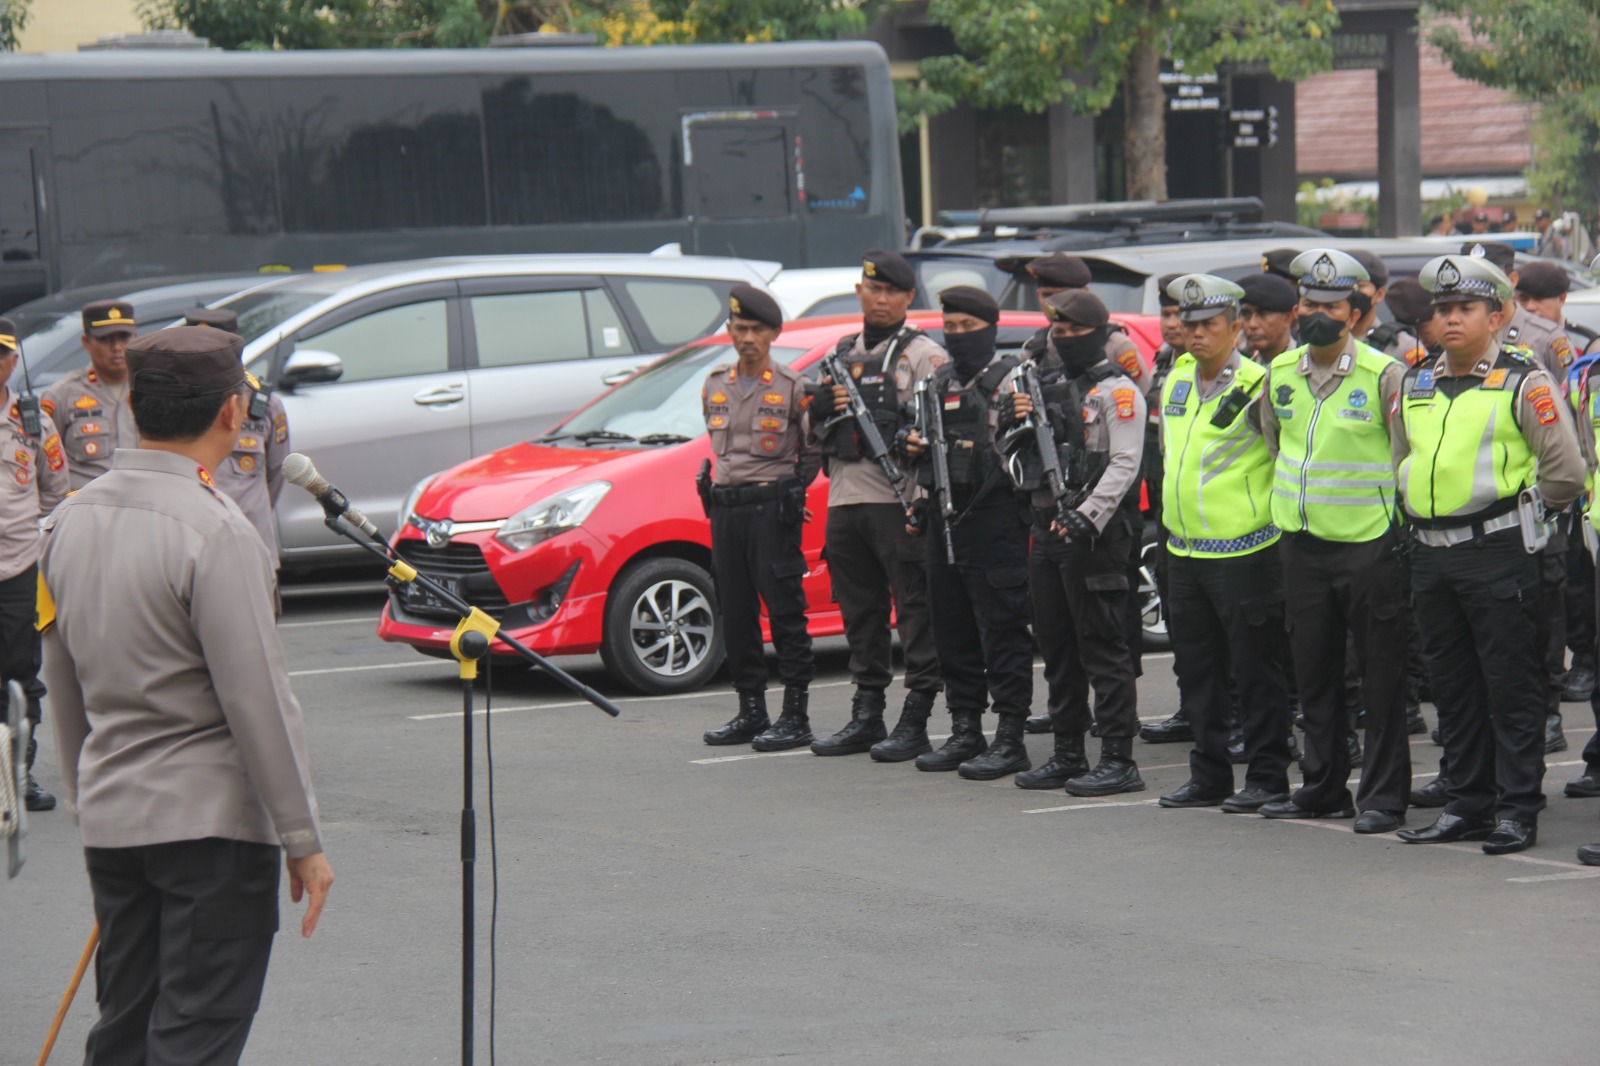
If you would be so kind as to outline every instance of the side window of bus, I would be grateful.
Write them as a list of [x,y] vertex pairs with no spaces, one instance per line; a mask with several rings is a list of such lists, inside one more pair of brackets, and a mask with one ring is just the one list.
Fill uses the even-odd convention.
[[478,367],[486,368],[568,361],[634,353],[633,345],[614,306],[604,290],[590,289],[480,295],[470,298],[471,315],[476,341]]
[[626,278],[620,283],[627,298],[634,306],[645,327],[664,351],[710,333],[723,323],[727,316],[726,298],[733,282],[717,282],[688,279]]
[[296,347],[329,352],[339,357],[343,365],[340,384],[447,372],[449,368],[448,315],[445,300],[432,300],[383,309],[344,323],[319,334],[301,338]]

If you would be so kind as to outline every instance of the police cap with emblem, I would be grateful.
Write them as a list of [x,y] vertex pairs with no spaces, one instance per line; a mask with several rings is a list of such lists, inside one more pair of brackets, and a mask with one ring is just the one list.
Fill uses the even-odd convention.
[[916,275],[910,263],[902,256],[894,252],[882,250],[871,250],[863,254],[863,276],[865,280],[882,282],[903,291],[913,291],[916,286]]
[[1100,298],[1087,289],[1065,289],[1048,297],[1045,302],[1046,314],[1052,322],[1068,322],[1091,329],[1095,329],[1106,326],[1109,321],[1108,311]]
[[240,358],[243,340],[238,336],[206,325],[175,327],[146,334],[130,342],[126,353],[132,392],[136,394],[189,398],[215,395],[236,389],[247,381]]
[[784,321],[781,309],[777,302],[771,295],[751,285],[739,284],[730,289],[728,304],[730,320],[735,318],[758,322],[773,328],[781,328]]
[[192,326],[205,325],[231,333],[238,334],[238,314],[234,311],[220,308],[216,309],[197,307],[185,311],[183,324]]
[[1468,241],[1462,245],[1461,254],[1479,258],[1485,258],[1503,273],[1508,275],[1516,269],[1514,249],[1507,243],[1500,241]]
[[1291,311],[1297,306],[1298,297],[1293,285],[1283,278],[1275,274],[1262,273],[1241,278],[1239,284],[1243,294],[1239,303],[1253,306],[1262,312],[1281,313]]
[[99,338],[119,333],[134,333],[138,329],[132,305],[124,301],[104,300],[86,304],[81,311],[84,335]]
[[1293,261],[1301,254],[1298,249],[1288,248],[1279,248],[1264,252],[1262,256],[1261,267],[1263,273],[1274,274],[1292,282],[1295,280],[1290,268]]
[[10,318],[0,317],[0,355],[6,355],[18,351],[17,328]]
[[1225,312],[1237,315],[1244,290],[1238,285],[1224,278],[1205,274],[1187,274],[1176,278],[1168,287],[1168,292],[1178,300],[1180,319],[1185,322],[1196,322],[1205,320]]
[[1385,302],[1396,321],[1408,327],[1415,327],[1432,319],[1434,315],[1430,295],[1416,280],[1407,278],[1396,281],[1388,290]]
[[1387,265],[1381,257],[1365,249],[1352,249],[1349,254],[1360,263],[1367,271],[1369,280],[1376,288],[1383,289],[1387,287],[1390,277],[1390,273]]
[[1547,299],[1559,296],[1568,291],[1570,287],[1570,279],[1565,269],[1556,263],[1548,261],[1535,261],[1528,264],[1520,270],[1515,286],[1516,291],[1537,299]]
[[1317,248],[1302,253],[1291,263],[1291,272],[1298,282],[1300,295],[1315,303],[1335,303],[1348,299],[1356,291],[1358,283],[1372,280],[1366,268],[1359,260],[1349,254],[1335,249]]
[[1059,252],[1034,259],[1026,268],[1034,277],[1038,286],[1048,288],[1086,288],[1090,283],[1091,275],[1088,267],[1082,259]]
[[992,296],[985,290],[970,286],[956,286],[944,290],[938,295],[943,311],[967,314],[993,325],[998,323],[1000,311],[998,304]]
[[1179,302],[1167,289],[1173,282],[1182,275],[1174,273],[1161,276],[1157,281],[1158,297],[1158,303],[1161,308],[1177,307]]
[[1485,257],[1466,255],[1438,257],[1424,265],[1418,279],[1420,284],[1432,294],[1432,303],[1436,305],[1461,302],[1486,301],[1499,308],[1512,296],[1512,285],[1504,273]]

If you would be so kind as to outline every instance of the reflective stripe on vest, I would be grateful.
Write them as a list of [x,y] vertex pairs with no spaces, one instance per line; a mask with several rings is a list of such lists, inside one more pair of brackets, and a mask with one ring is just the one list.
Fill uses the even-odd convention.
[[1307,531],[1324,540],[1351,543],[1371,541],[1387,533],[1394,521],[1396,485],[1380,384],[1383,371],[1395,361],[1358,341],[1350,373],[1337,377],[1335,390],[1321,401],[1312,394],[1308,377],[1297,371],[1305,346],[1278,355],[1271,365],[1271,398],[1280,424],[1279,445],[1271,504],[1273,522],[1285,532]]
[[1499,378],[1499,388],[1486,387],[1487,379],[1479,380],[1453,399],[1440,390],[1429,366],[1408,371],[1401,398],[1401,409],[1410,452],[1401,465],[1399,480],[1408,512],[1422,519],[1455,519],[1465,524],[1481,518],[1534,482],[1537,459],[1515,420],[1515,404],[1530,364],[1504,352],[1489,375],[1491,379],[1502,368],[1511,372]]
[[1250,360],[1241,358],[1232,383],[1204,402],[1200,402],[1196,360],[1186,353],[1177,359],[1162,388],[1162,432],[1166,451],[1162,519],[1169,533],[1167,548],[1174,554],[1195,557],[1239,555],[1258,550],[1275,541],[1280,533],[1271,523],[1270,506],[1272,459],[1264,440],[1250,423],[1247,409],[1239,412],[1229,425],[1218,429],[1211,421],[1222,400],[1238,385],[1257,395],[1266,369]]

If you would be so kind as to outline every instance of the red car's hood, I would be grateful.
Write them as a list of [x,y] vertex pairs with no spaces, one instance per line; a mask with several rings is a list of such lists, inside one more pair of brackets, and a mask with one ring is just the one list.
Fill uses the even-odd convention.
[[448,518],[456,522],[492,521],[504,519],[519,510],[561,490],[597,480],[616,482],[622,478],[646,482],[654,476],[651,469],[669,467],[676,473],[709,454],[709,444],[704,436],[688,443],[645,450],[575,447],[571,448],[518,444],[468,461],[438,475],[420,497],[414,509],[418,514],[433,520]]

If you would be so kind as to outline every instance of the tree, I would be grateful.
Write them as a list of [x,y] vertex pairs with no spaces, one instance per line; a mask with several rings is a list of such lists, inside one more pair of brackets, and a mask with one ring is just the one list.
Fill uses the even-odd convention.
[[590,0],[565,4],[550,16],[550,26],[564,30],[595,33],[603,45],[683,43],[750,43],[814,39],[828,40],[864,31],[872,18],[887,7],[889,0]]
[[1275,76],[1295,80],[1332,66],[1331,34],[1339,21],[1332,0],[953,0],[929,0],[928,16],[951,30],[963,54],[923,60],[921,70],[926,86],[916,103],[932,111],[961,99],[983,107],[1020,106],[1034,113],[1061,102],[1086,115],[1105,111],[1122,94],[1125,118],[1126,195],[1131,199],[1166,199],[1165,96],[1160,81],[1162,59],[1180,61],[1186,74],[1208,73],[1228,61],[1265,61]]
[[522,27],[496,28],[508,21],[533,21],[532,29],[538,29],[538,15],[532,5],[501,3],[496,0],[141,0],[137,8],[143,24],[152,29],[185,29],[224,49],[303,49],[397,47],[471,47],[484,45],[491,32],[515,32]]
[[0,0],[0,52],[11,52],[18,48],[20,34],[26,27],[30,13],[31,0]]

